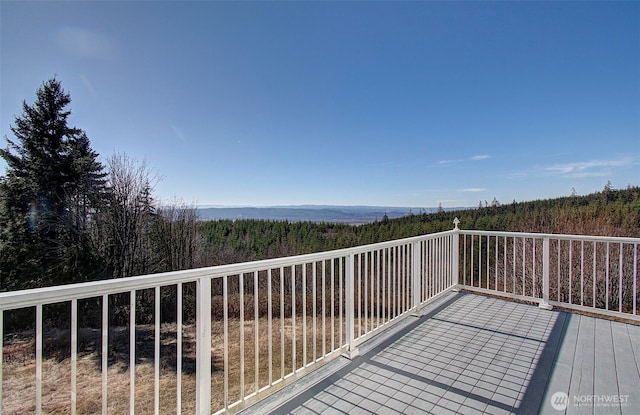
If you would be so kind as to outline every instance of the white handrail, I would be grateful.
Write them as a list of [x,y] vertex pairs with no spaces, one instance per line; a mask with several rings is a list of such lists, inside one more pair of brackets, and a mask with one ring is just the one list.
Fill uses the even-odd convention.
[[226,275],[233,275],[283,267],[290,267],[298,264],[326,260],[378,249],[386,248],[425,239],[433,239],[443,235],[451,234],[452,230],[443,232],[391,241],[317,253],[231,264],[177,271],[80,283],[23,290],[6,292],[0,292],[0,310],[7,310],[27,307],[39,304],[48,304],[115,294],[133,290],[139,290],[188,282],[194,282],[202,277],[220,278]]
[[[129,363],[130,369],[128,411],[132,411],[142,397],[136,396],[135,355],[136,308],[143,305],[136,301],[137,292],[153,289],[153,406],[156,413],[165,394],[160,389],[161,287],[174,287],[181,296],[183,284],[195,284],[196,361],[195,386],[195,411],[199,414],[210,414],[212,409],[212,281],[222,279],[224,362],[223,382],[224,398],[220,411],[232,413],[345,352],[352,357],[358,353],[358,345],[387,327],[410,315],[413,310],[452,287],[456,279],[445,264],[453,250],[454,230],[439,233],[319,253],[101,281],[0,293],[0,331],[4,331],[2,326],[4,313],[11,310],[35,306],[37,310],[35,338],[38,346],[46,335],[41,324],[43,307],[63,302],[71,302],[71,365],[70,404],[72,411],[76,408],[78,391],[76,363],[78,355],[78,327],[77,304],[80,299],[101,298],[101,344],[98,350],[101,362],[101,404],[103,412],[112,405],[107,396],[109,382],[108,357],[110,351],[109,300],[111,295],[124,294],[129,296]],[[268,295],[268,357],[261,354],[258,344],[262,323],[258,311],[258,296]],[[43,406],[43,360],[40,346],[36,355],[36,408]],[[252,335],[245,336],[244,294],[253,295]],[[279,298],[280,340],[274,338],[273,309],[271,301]],[[176,341],[182,343],[182,301],[177,301]],[[239,319],[229,317],[230,295],[239,294]],[[176,370],[177,388],[181,388],[182,346],[177,349]],[[231,373],[229,363],[231,353],[239,353],[240,375]],[[274,356],[280,357],[280,374],[274,376]],[[176,390],[176,410],[181,410],[182,390]],[[271,284],[280,279],[279,292],[271,296]],[[291,328],[290,343],[285,341],[285,321]],[[253,368],[254,376],[246,380],[243,374],[245,369]],[[239,344],[231,344],[230,337],[239,330]],[[259,293],[259,281],[268,285],[267,293]],[[262,369],[258,361],[268,358],[268,369]],[[231,278],[236,279],[235,293],[229,291]],[[253,361],[245,362],[245,352],[254,354]],[[280,349],[280,353],[272,353],[272,339]],[[231,394],[230,382],[240,383],[239,393],[235,383]],[[267,372],[269,377],[266,385],[261,379]],[[285,294],[284,283],[290,285]],[[0,366],[0,380],[4,374]]]
[[507,297],[539,302],[541,308],[556,306],[603,315],[627,318],[640,321],[640,314],[637,306],[638,268],[638,253],[640,246],[640,238],[579,235],[460,230],[460,240],[463,247],[460,260],[462,284],[468,290],[495,294]]
[[640,243],[640,238],[628,237],[616,237],[604,236],[582,235],[560,234],[521,232],[487,231],[475,230],[460,230],[460,235],[476,235],[503,236],[531,238],[536,238],[540,239],[547,237],[554,239],[567,240],[578,240],[602,242]]
[[[136,292],[154,289],[154,371],[153,406],[157,413],[163,395],[159,388],[161,287],[172,286],[180,296],[176,318],[177,356],[177,411],[181,411],[182,325],[182,284],[195,284],[196,364],[195,383],[196,413],[209,415],[213,408],[212,401],[212,281],[221,279],[223,308],[221,341],[224,356],[220,413],[232,413],[295,380],[305,373],[345,353],[350,357],[357,355],[360,344],[455,287],[463,287],[468,290],[539,302],[541,307],[559,306],[640,320],[636,297],[629,301],[627,288],[637,294],[640,238],[460,230],[456,222],[453,230],[409,238],[318,253],[109,280],[0,293],[0,334],[7,321],[4,311],[35,306],[36,409],[43,406],[42,338],[42,311],[50,304],[69,302],[71,306],[71,381],[70,388],[72,413],[77,403],[76,365],[78,356],[78,300],[100,297],[102,313],[101,343],[102,409],[109,407],[107,400],[109,336],[109,295],[129,294],[129,365],[135,369]],[[135,408],[136,376],[131,371],[129,411]],[[240,375],[231,372],[229,361],[233,353],[239,353]],[[257,342],[266,326],[268,349],[263,353]],[[268,312],[259,313],[258,296],[268,299]],[[245,319],[244,297],[252,296],[247,310],[254,315]],[[239,317],[230,315],[229,306],[239,305]],[[245,379],[244,368],[254,371],[251,379]],[[268,359],[266,370],[260,366],[258,359]],[[235,376],[240,386],[229,387]],[[240,338],[236,344],[231,339],[234,334]],[[3,390],[0,384],[0,414]],[[285,330],[290,330],[289,339],[285,341]],[[244,334],[244,330],[253,330],[253,334]],[[2,354],[2,340],[0,336],[0,358]],[[0,365],[0,381],[4,375]]]

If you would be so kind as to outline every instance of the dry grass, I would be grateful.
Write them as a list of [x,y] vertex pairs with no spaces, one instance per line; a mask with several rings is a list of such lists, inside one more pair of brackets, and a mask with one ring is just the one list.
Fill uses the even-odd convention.
[[[346,323],[338,317],[344,306],[338,299],[340,295],[334,293],[334,302],[328,294],[324,308],[320,297],[313,300],[309,292],[305,300],[301,294],[295,297],[295,321],[290,318],[294,300],[289,295],[281,306],[278,296],[274,295],[272,330],[268,330],[266,295],[261,294],[256,298],[249,294],[244,295],[244,309],[236,295],[229,300],[228,351],[225,360],[224,345],[224,324],[217,311],[223,310],[222,303],[214,297],[211,352],[212,410],[216,411],[225,407],[225,361],[228,380],[226,404],[231,404],[284,377],[296,369],[309,364],[340,347],[339,340],[346,341]],[[3,414],[33,413],[35,409],[35,380],[36,374],[34,329],[18,333],[4,333],[3,352]],[[45,323],[43,346],[42,409],[45,414],[69,414],[71,410],[71,345],[69,328],[47,328]],[[79,327],[77,347],[77,414],[101,413],[102,409],[102,342],[100,329]],[[107,412],[111,414],[129,413],[130,398],[130,335],[128,327],[112,327],[109,331],[107,382]],[[135,413],[153,413],[155,388],[154,357],[155,328],[153,324],[136,324]],[[177,413],[177,324],[161,324],[160,330],[159,413],[168,414]],[[195,323],[182,324],[181,411],[186,414],[195,412],[195,380],[196,362]],[[356,318],[356,330],[371,330],[372,321],[363,315],[360,320]],[[377,310],[369,296],[362,295],[362,309]],[[334,325],[328,315],[323,328],[322,314],[330,314],[334,310]],[[258,333],[253,319],[257,302]],[[241,328],[238,316],[242,309],[245,321]],[[284,307],[284,318],[280,319],[280,306]],[[269,339],[271,335],[271,359],[269,359]],[[300,315],[306,310],[306,324]],[[295,364],[293,345],[295,331]],[[139,310],[139,318],[147,317]],[[387,315],[383,305],[380,313]]]
[[[33,339],[21,339],[6,341],[3,353],[3,414],[18,414],[35,413],[35,343]],[[84,330],[80,333],[81,345],[88,341],[87,345],[79,351],[77,361],[77,414],[100,414],[102,407],[102,390],[101,357],[99,339],[93,339],[86,336],[95,336],[95,330]],[[54,354],[51,347],[45,347],[43,355],[42,409],[44,414],[69,414],[71,410],[71,361],[67,350],[56,349]],[[128,336],[125,344],[119,343],[125,337],[112,330],[113,338],[110,343],[107,391],[107,405],[108,413],[117,414],[127,413],[129,409],[129,386],[130,378],[127,355],[119,354],[118,349],[128,348]],[[146,344],[137,352],[135,402],[136,413],[152,413],[154,405],[154,371],[153,358],[149,358]],[[175,339],[162,341],[160,380],[161,413],[175,413],[176,403],[176,395],[175,348],[168,347]],[[193,413],[195,381],[193,376],[182,373],[182,400],[184,413]],[[194,330],[187,328],[186,342],[192,341],[193,335],[187,333]],[[55,342],[55,337],[47,336],[49,345]],[[163,327],[163,334],[171,332],[171,328]],[[151,343],[151,357],[153,352],[153,341]],[[63,339],[60,344],[66,344]]]
[[[269,334],[267,320],[261,317],[258,321],[258,384],[255,375],[255,345],[256,337],[254,321],[245,321],[241,331],[238,319],[229,320],[228,390],[229,404],[241,399],[241,385],[244,384],[244,397],[269,384]],[[21,414],[35,412],[35,342],[32,331],[5,337],[3,353],[3,414]],[[44,332],[43,357],[42,408],[44,414],[69,414],[71,410],[71,365],[68,330],[48,330]],[[101,413],[102,405],[101,344],[100,331],[93,329],[81,329],[79,333],[77,365],[77,414]],[[109,351],[107,377],[107,409],[110,414],[129,413],[129,331],[124,328],[111,328],[109,334]],[[154,326],[138,325],[136,335],[135,400],[136,413],[154,413]],[[165,414],[176,414],[177,362],[176,324],[167,324],[161,326],[160,389],[160,413]],[[272,344],[272,381],[276,380],[291,372],[293,367],[292,340],[293,328],[292,319],[284,319],[284,332],[279,319],[273,319],[271,336]],[[181,405],[183,413],[195,413],[195,325],[186,323],[183,327],[183,336]],[[212,407],[214,411],[224,407],[224,324],[215,320],[212,324]],[[299,317],[295,320],[296,342],[296,368],[303,366],[303,320]],[[307,365],[314,360],[313,318],[308,315],[306,325]],[[323,344],[322,320],[319,316],[316,320],[315,358],[321,357]],[[331,323],[327,317],[324,346],[328,353],[331,349]],[[337,317],[334,326],[335,341],[334,346],[338,348],[339,326]],[[244,337],[244,354],[240,350],[241,332]],[[244,356],[244,371],[241,371],[241,356]],[[284,346],[284,363],[281,351]],[[280,341],[284,333],[284,345]]]

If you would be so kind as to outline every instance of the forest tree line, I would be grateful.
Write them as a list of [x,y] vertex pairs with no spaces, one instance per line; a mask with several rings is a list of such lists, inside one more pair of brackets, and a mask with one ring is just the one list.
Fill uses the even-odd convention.
[[462,211],[412,214],[396,219],[383,218],[373,223],[357,226],[342,224],[253,220],[230,220],[198,221],[197,208],[179,201],[160,205],[154,194],[155,175],[145,163],[132,160],[124,154],[111,155],[102,164],[83,130],[68,125],[70,96],[55,78],[43,83],[38,90],[34,104],[23,103],[23,114],[15,118],[11,130],[14,136],[0,154],[7,164],[7,171],[0,181],[0,291],[6,291],[137,275],[332,250],[443,231],[452,229],[454,216],[460,219],[462,229],[494,230],[640,237],[640,187],[615,190],[609,184],[600,192],[584,196],[572,195],[567,197],[527,202],[496,203]]

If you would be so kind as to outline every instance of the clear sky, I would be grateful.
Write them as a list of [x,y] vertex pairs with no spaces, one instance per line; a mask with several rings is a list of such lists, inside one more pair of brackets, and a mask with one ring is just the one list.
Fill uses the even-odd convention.
[[569,195],[573,187],[579,195],[601,190],[609,179],[615,189],[640,184],[640,2],[624,2],[274,2],[68,1],[24,2],[0,1],[0,135],[12,138],[9,127],[20,113],[22,100],[32,103],[41,83],[55,75],[71,95],[71,124],[84,129],[103,159],[119,151],[146,163],[162,177],[156,188],[161,199],[180,198],[203,205],[246,205],[319,204],[405,206],[477,206],[479,200],[520,201]]

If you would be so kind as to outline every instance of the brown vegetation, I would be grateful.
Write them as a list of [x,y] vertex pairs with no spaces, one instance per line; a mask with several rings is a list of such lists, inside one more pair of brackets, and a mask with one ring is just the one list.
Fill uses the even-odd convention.
[[[241,399],[241,383],[246,396],[269,384],[269,335],[267,319],[261,318],[258,322],[258,385],[255,374],[255,321],[247,320],[240,331],[240,320],[234,319],[229,321],[228,357],[229,403]],[[5,340],[3,352],[3,413],[18,415],[35,412],[35,341],[32,333],[26,332]],[[43,358],[42,407],[44,414],[69,414],[71,409],[71,362],[69,348],[69,335],[67,331],[49,330],[44,333]],[[79,342],[77,362],[77,414],[100,413],[102,406],[102,389],[100,331],[93,329],[79,330]],[[129,331],[118,327],[109,331],[109,346],[107,396],[107,409],[110,414],[128,413],[130,396],[129,347]],[[152,413],[154,406],[154,327],[145,325],[137,327],[136,344],[135,413]],[[165,324],[161,326],[160,387],[160,413],[168,414],[176,412],[177,362],[176,324]],[[292,342],[293,332],[290,318],[284,321],[284,332],[279,319],[273,319],[271,337],[272,347],[271,380],[275,381],[293,370]],[[195,325],[187,324],[183,326],[182,348],[182,394],[181,405],[183,413],[193,413],[195,409]],[[212,408],[216,410],[224,407],[224,326],[222,321],[213,321],[212,326]],[[325,335],[323,340],[321,318],[316,319],[316,338],[314,351],[313,333],[314,321],[310,315],[306,322],[306,364],[311,364],[315,358],[320,358],[324,346],[328,353],[331,349],[331,324],[327,321]],[[303,366],[303,319],[299,316],[296,320],[296,368]],[[334,346],[338,349],[339,323],[334,321]],[[241,332],[244,345],[244,371],[241,378]],[[284,362],[282,358],[281,333],[284,334]]]

